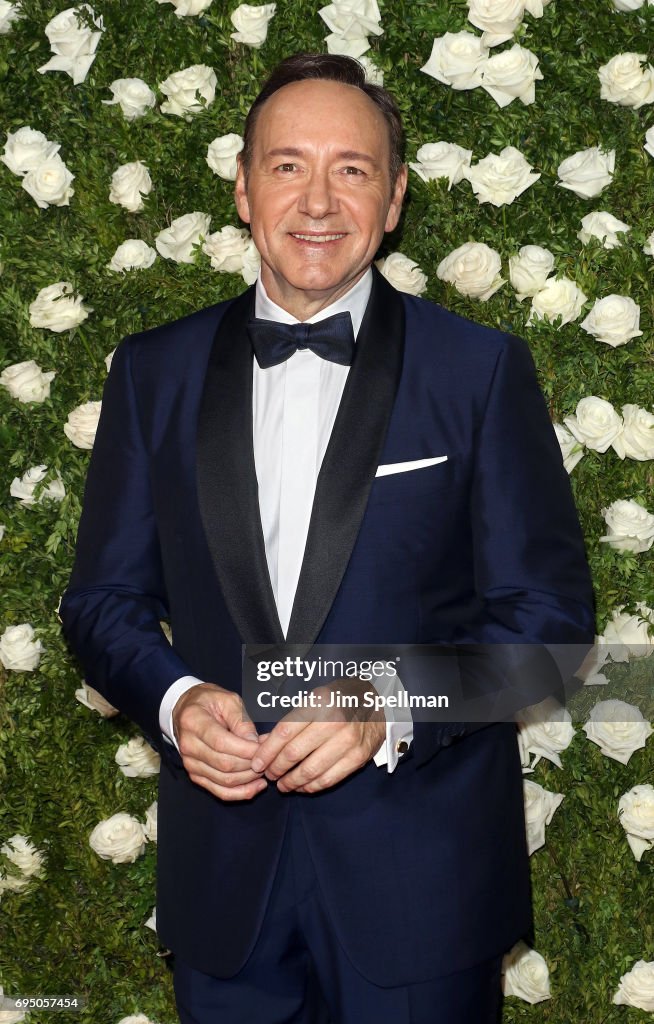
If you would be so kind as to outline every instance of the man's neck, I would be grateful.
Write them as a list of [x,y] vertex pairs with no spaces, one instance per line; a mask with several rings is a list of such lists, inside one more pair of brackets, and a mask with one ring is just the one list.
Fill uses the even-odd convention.
[[306,321],[334,303],[351,291],[366,273],[369,268],[365,268],[353,278],[343,283],[338,287],[327,292],[323,291],[314,292],[288,288],[288,284],[282,279],[277,277],[270,269],[262,265],[260,279],[268,298],[278,306],[300,321]]

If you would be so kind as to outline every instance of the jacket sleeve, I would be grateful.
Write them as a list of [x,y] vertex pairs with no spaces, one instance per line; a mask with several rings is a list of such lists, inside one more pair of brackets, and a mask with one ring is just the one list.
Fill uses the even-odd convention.
[[[521,708],[554,694],[564,701],[567,685],[594,639],[594,599],[584,544],[567,473],[527,343],[512,335],[504,335],[476,436],[469,509],[478,610],[469,622],[459,624],[451,639],[458,666],[460,695],[477,708],[474,721],[451,722],[435,728],[433,722],[416,721],[414,732],[415,755],[422,763],[447,744],[494,721],[507,721]],[[417,659],[404,686],[423,692],[437,686],[436,658],[433,673],[416,670],[423,657]],[[409,662],[403,661],[403,677],[410,669]]]
[[86,681],[141,728],[146,737],[159,753],[181,766],[180,754],[163,740],[158,719],[161,699],[172,682],[190,672],[188,665],[174,652],[159,624],[169,612],[151,490],[148,455],[140,425],[131,368],[134,338],[126,338],[116,349],[103,394],[101,413],[87,476],[72,573],[59,609],[64,635],[83,668]]

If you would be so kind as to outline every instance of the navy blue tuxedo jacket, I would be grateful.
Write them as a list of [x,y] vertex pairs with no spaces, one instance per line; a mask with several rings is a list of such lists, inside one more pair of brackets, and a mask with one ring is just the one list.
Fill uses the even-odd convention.
[[[239,690],[242,645],[283,641],[266,564],[253,459],[251,409],[252,351],[244,325],[254,306],[254,287],[243,295],[122,341],[114,356],[89,469],[74,566],[60,609],[65,635],[92,685],[140,727],[162,757],[158,809],[157,926],[161,941],[198,970],[228,978],[239,970],[256,940],[278,859],[290,801],[299,805],[323,895],[345,951],[362,974],[382,986],[416,982],[461,969],[507,950],[532,928],[529,870],[516,725],[417,722],[412,748],[392,774],[370,763],[339,785],[316,795],[281,795],[273,784],[251,802],[224,803],[189,780],[178,753],[160,734],[159,702],[172,681],[186,673]],[[288,633],[289,643],[591,644],[594,632],[592,590],[570,486],[528,348],[521,339],[461,318],[426,300],[396,292],[375,269],[372,293],[317,486],[307,545]],[[375,477],[376,466],[445,455],[448,460],[416,471]],[[165,617],[172,623],[172,647],[159,627]]]

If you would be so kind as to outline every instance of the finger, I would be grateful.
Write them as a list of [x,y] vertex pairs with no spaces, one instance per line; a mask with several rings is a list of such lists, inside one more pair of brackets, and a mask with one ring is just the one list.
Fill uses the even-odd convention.
[[336,737],[344,753],[352,743],[350,731],[346,723],[334,723],[312,722],[302,732],[288,741],[268,767],[265,772],[266,777],[272,780],[281,778],[302,762],[315,751]]
[[339,736],[323,744],[305,759],[277,781],[277,788],[284,793],[293,791],[308,793],[314,793],[334,786],[364,764],[368,759],[362,748],[352,746],[343,742],[343,737]]
[[184,764],[190,778],[194,781],[199,779],[230,788],[241,786],[260,779],[260,776],[249,768],[241,771],[227,772],[220,770],[200,759],[191,757],[184,760]]
[[181,755],[195,756],[200,750],[204,750],[203,759],[208,759],[207,750],[222,755],[227,755],[245,762],[234,767],[250,767],[252,758],[259,748],[258,741],[237,736],[213,717],[209,712],[199,709],[204,713],[186,719],[180,730],[178,743]]
[[252,761],[253,771],[264,772],[268,767],[279,755],[285,746],[290,743],[308,727],[309,723],[298,721],[291,721],[285,718],[276,724],[272,730],[259,744]]

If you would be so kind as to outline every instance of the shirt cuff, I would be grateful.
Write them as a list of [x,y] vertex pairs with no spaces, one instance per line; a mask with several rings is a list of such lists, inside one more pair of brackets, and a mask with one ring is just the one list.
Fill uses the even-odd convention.
[[[386,740],[374,756],[373,760],[377,767],[387,766],[388,773],[394,771],[401,757],[406,753],[413,738],[413,722],[409,708],[391,707],[385,705],[384,710],[386,721]],[[381,696],[397,695],[406,691],[398,675],[391,677],[384,677],[377,679],[371,684]]]
[[203,681],[191,675],[187,675],[180,678],[171,684],[162,699],[159,711],[159,725],[164,739],[171,744],[181,753],[174,734],[173,723],[173,711],[176,704],[181,695],[194,686]]

